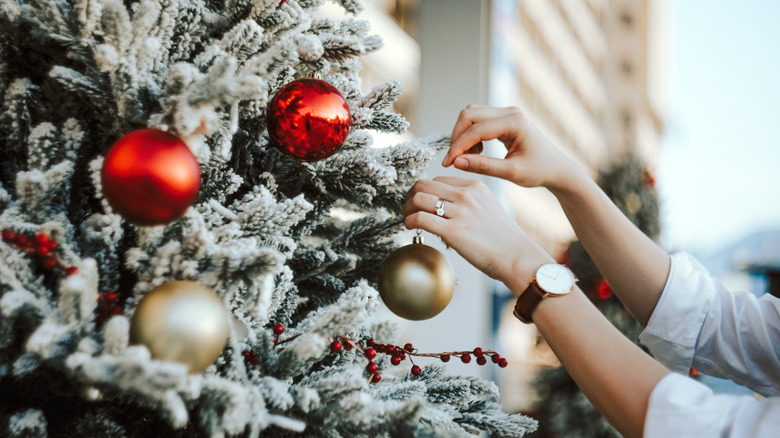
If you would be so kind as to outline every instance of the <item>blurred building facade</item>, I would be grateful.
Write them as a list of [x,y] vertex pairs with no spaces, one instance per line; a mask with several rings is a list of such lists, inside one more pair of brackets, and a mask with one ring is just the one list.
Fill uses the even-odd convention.
[[[666,41],[664,37],[666,2],[658,0],[367,0],[366,10],[359,18],[370,20],[374,32],[383,36],[385,48],[364,58],[363,80],[367,88],[388,79],[400,79],[407,91],[395,108],[410,120],[412,137],[450,132],[460,110],[472,103],[495,106],[516,106],[522,109],[550,139],[581,164],[595,177],[598,171],[629,151],[639,154],[651,170],[655,164],[666,104]],[[458,284],[452,303],[441,315],[424,322],[399,321],[403,329],[402,338],[427,351],[451,351],[481,347],[499,349],[510,361],[510,367],[501,373],[489,366],[447,364],[452,372],[496,378],[502,388],[503,404],[510,410],[523,410],[534,396],[527,388],[535,366],[555,360],[534,347],[538,336],[532,327],[522,325],[511,316],[511,295],[500,285],[478,272],[431,235],[426,242],[444,252],[455,269]],[[491,179],[484,179],[526,231],[555,256],[575,237],[558,203],[545,189],[527,189]],[[434,164],[428,176],[447,175],[480,178]],[[494,142],[486,144],[486,153],[499,157],[505,153],[503,146]]]

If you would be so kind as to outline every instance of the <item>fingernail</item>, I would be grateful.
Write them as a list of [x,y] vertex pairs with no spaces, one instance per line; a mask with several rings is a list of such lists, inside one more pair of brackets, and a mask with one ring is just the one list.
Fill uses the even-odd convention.
[[446,164],[449,158],[449,153],[447,153],[444,158],[442,162],[442,166],[446,166]]
[[469,164],[468,160],[462,157],[458,157],[455,161],[454,164],[456,168],[463,169],[467,169]]

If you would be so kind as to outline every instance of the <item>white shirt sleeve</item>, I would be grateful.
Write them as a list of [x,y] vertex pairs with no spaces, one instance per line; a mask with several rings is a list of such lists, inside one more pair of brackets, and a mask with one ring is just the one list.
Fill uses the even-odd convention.
[[763,396],[780,396],[780,300],[767,294],[759,298],[748,292],[729,292],[719,280],[712,278],[704,267],[686,253],[673,254],[668,280],[658,304],[640,338],[641,342],[649,348],[655,358],[675,372],[687,374],[691,366],[705,374],[716,377],[726,378],[750,388]]
[[780,398],[760,400],[750,396],[742,396],[715,394],[705,385],[675,373],[670,373],[657,384],[651,395],[644,430],[644,438],[703,438],[707,437],[752,438],[774,438],[780,436]]
[[706,271],[697,269],[697,262],[682,252],[671,255],[671,267],[665,287],[645,330],[640,334],[639,339],[652,353],[656,359],[675,372],[687,374],[692,366],[695,346],[708,309],[714,300],[715,290],[714,282]]
[[[673,254],[669,278],[656,308],[640,338],[658,360],[674,371],[660,381],[651,394],[645,425],[645,437],[780,437],[780,368],[780,300],[768,295],[758,298],[750,293],[730,293],[720,281],[713,279],[702,265],[686,253]],[[705,374],[727,378],[744,385],[769,398],[759,400],[755,397],[715,394],[705,385],[676,373],[687,374],[692,366]]]

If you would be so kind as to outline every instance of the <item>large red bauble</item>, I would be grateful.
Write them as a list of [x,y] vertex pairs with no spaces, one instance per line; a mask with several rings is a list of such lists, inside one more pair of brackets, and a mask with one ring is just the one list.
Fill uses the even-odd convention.
[[267,109],[267,123],[269,135],[276,147],[289,156],[302,161],[318,161],[329,157],[337,152],[343,144],[349,132],[351,115],[347,102],[337,89],[328,83],[318,79],[306,78],[293,81],[284,86],[274,95]]
[[142,226],[164,225],[180,218],[193,203],[198,193],[200,182],[200,170],[197,160],[188,147],[181,139],[170,133],[155,129],[144,129],[129,133],[118,140],[111,148],[104,159],[101,171],[101,182],[103,194],[113,210],[130,222]]

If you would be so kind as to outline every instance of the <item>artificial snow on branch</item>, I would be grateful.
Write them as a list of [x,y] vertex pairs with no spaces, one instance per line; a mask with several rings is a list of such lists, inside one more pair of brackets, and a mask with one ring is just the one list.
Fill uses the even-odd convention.
[[[370,24],[356,16],[342,20],[312,17],[324,0],[29,0],[0,0],[0,143],[4,152],[0,177],[0,435],[16,437],[101,436],[378,436],[465,436],[482,430],[501,436],[521,436],[535,427],[531,419],[501,412],[494,383],[447,375],[441,366],[415,364],[409,373],[388,371],[403,360],[448,357],[385,344],[366,344],[372,337],[390,342],[398,329],[375,320],[379,302],[376,283],[380,262],[396,248],[404,195],[450,139],[438,135],[396,145],[374,144],[374,132],[403,133],[410,124],[392,110],[403,86],[389,77],[364,93],[360,57],[382,48],[381,36],[372,34]],[[304,163],[280,151],[286,137],[272,138],[267,106],[288,83],[315,75],[341,98],[340,137],[331,156]],[[139,310],[164,285],[184,283],[212,297],[211,319],[182,311],[151,318],[180,328],[202,348],[207,337],[194,330],[221,326],[213,357],[194,372],[188,359],[200,352],[195,347],[165,358],[149,339],[134,335],[144,321]],[[136,131],[167,138],[189,162],[189,176],[181,185],[182,161],[165,157],[167,143],[145,139],[126,156],[114,159],[115,146]],[[141,222],[171,207],[175,200],[182,210],[164,220]],[[362,9],[359,0],[337,0],[347,14],[358,15]],[[321,120],[303,113],[302,123],[289,129],[313,130]],[[476,363],[492,358],[501,366],[497,353],[487,349]],[[183,289],[174,287],[166,303],[176,302]],[[182,333],[167,348],[182,349]],[[142,208],[143,218],[128,210],[127,206]],[[462,359],[467,351],[449,353]]]

